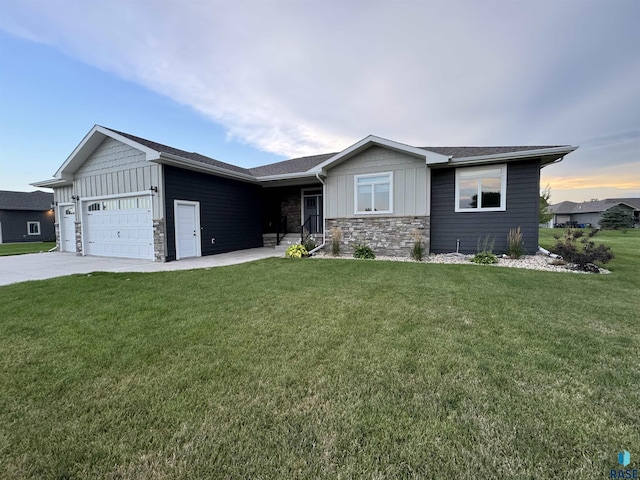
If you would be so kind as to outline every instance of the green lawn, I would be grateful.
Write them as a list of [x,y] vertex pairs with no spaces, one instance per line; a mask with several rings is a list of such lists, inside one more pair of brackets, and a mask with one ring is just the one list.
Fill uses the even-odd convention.
[[564,478],[607,479],[620,449],[631,451],[633,469],[640,457],[640,232],[606,234],[616,256],[609,275],[584,275],[477,266],[315,259],[270,259],[237,266],[195,271],[82,275],[0,287],[0,470],[5,478],[89,479],[248,478]]
[[22,243],[0,244],[0,256],[5,256],[32,253],[46,252],[56,246],[56,242],[26,242]]

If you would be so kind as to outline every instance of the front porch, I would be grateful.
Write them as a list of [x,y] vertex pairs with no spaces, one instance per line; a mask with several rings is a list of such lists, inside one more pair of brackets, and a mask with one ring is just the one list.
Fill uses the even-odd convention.
[[315,240],[316,244],[321,244],[324,227],[323,194],[322,184],[312,184],[270,187],[263,188],[262,195],[263,238],[264,246],[278,246],[286,236],[288,242],[298,239],[295,243],[301,242],[303,233],[305,238],[311,235]]

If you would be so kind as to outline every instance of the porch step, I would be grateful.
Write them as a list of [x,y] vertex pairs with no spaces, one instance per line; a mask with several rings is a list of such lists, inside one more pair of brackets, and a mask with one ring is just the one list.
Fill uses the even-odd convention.
[[300,233],[288,233],[281,239],[280,244],[275,247],[276,252],[281,252],[283,255],[284,253],[290,245],[300,244]]

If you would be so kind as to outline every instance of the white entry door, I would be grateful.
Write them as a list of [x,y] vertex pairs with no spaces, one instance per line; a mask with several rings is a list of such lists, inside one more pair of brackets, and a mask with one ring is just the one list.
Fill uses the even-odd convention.
[[200,215],[199,202],[195,202],[176,200],[174,202],[175,229],[176,251],[176,260],[180,259],[201,256],[200,223]]
[[61,251],[76,252],[75,224],[76,214],[75,205],[62,205],[59,212],[60,216],[60,221],[59,225],[60,231],[60,243]]

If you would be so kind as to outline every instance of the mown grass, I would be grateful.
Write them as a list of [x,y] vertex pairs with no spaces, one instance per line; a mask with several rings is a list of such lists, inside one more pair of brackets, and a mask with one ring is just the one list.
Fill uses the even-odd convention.
[[605,478],[616,465],[617,451],[640,452],[640,361],[638,235],[607,237],[616,254],[611,275],[580,275],[469,265],[446,265],[322,259],[271,259],[237,266],[196,271],[83,275],[0,287],[0,470],[8,478]]
[[35,253],[46,252],[55,247],[57,243],[53,242],[25,242],[21,243],[0,244],[0,256],[18,255],[20,254]]

